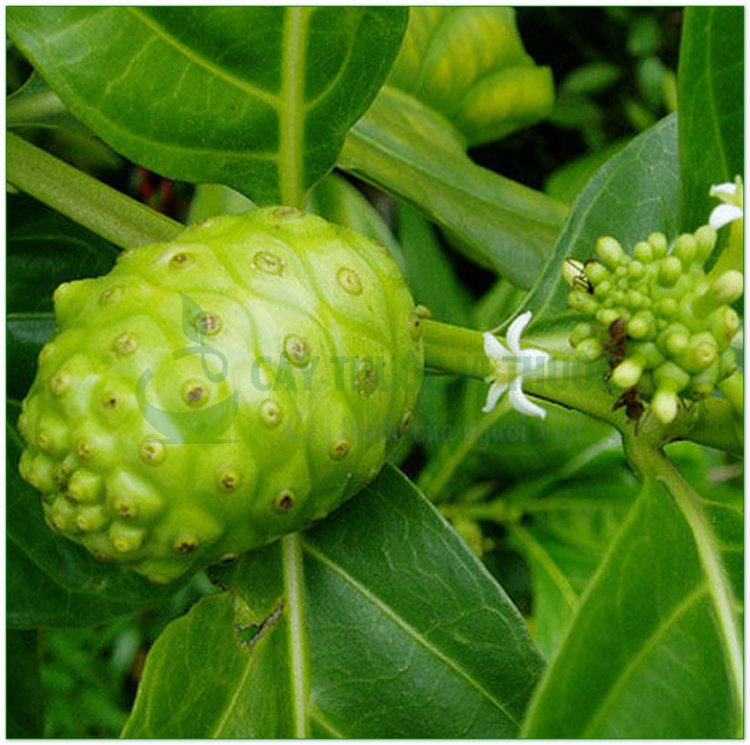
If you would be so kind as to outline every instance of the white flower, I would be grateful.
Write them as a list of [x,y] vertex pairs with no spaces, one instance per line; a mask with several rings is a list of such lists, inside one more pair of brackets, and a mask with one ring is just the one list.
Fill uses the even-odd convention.
[[722,204],[713,209],[709,218],[709,223],[712,228],[717,230],[736,220],[743,220],[743,189],[741,177],[737,176],[734,182],[727,182],[711,186],[709,196],[722,200]]
[[529,367],[545,363],[549,356],[546,352],[536,349],[520,349],[520,336],[532,317],[532,312],[528,311],[515,318],[509,328],[506,337],[508,348],[491,333],[484,333],[484,349],[493,370],[486,382],[491,383],[483,410],[484,414],[492,411],[506,391],[509,391],[509,398],[512,408],[525,415],[545,418],[546,411],[529,400],[522,390],[522,375]]

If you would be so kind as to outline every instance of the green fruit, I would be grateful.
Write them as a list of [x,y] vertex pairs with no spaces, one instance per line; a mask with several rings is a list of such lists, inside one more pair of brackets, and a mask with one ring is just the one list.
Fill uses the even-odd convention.
[[172,242],[126,251],[108,276],[62,284],[54,294],[58,333],[41,351],[37,377],[23,406],[18,428],[28,444],[21,461],[21,475],[42,492],[46,522],[102,559],[126,564],[156,582],[169,582],[189,570],[227,559],[323,518],[377,475],[388,452],[410,423],[422,378],[423,358],[420,323],[403,277],[383,247],[358,234],[289,208],[277,207],[211,220],[186,230]]

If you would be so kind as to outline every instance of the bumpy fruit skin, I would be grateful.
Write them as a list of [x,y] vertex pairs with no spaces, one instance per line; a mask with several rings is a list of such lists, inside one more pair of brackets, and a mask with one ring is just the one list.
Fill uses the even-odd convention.
[[41,351],[38,374],[24,405],[18,427],[27,444],[20,463],[21,475],[42,493],[45,517],[50,526],[105,560],[126,564],[155,582],[169,582],[189,570],[226,560],[324,517],[377,475],[390,448],[410,424],[422,377],[423,355],[420,323],[404,279],[384,248],[367,238],[291,208],[275,207],[210,220],[184,231],[175,241],[126,251],[108,276],[63,284],[54,293],[58,333]]

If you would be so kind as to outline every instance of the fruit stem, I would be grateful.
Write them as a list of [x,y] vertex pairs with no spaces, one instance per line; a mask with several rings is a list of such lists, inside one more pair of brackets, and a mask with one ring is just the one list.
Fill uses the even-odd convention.
[[128,248],[155,242],[171,240],[184,229],[181,224],[126,196],[35,146],[15,134],[7,133],[6,178],[12,185],[92,231],[119,247]]

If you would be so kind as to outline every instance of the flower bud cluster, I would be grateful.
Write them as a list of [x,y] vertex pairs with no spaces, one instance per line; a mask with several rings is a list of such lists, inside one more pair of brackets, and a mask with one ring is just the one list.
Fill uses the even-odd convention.
[[669,423],[677,416],[680,399],[695,400],[711,394],[717,386],[724,391],[733,389],[732,376],[738,376],[736,354],[729,344],[741,326],[740,318],[730,305],[743,295],[743,278],[740,272],[731,270],[715,275],[706,273],[704,266],[716,243],[716,230],[705,224],[694,233],[680,235],[670,248],[665,234],[655,233],[634,245],[631,256],[614,237],[602,237],[596,243],[596,258],[584,262],[568,259],[562,272],[573,289],[568,298],[570,306],[588,317],[587,321],[578,325],[571,334],[570,341],[580,359],[593,361],[605,356],[610,364],[610,381],[619,388],[649,403],[654,414],[662,423]]

